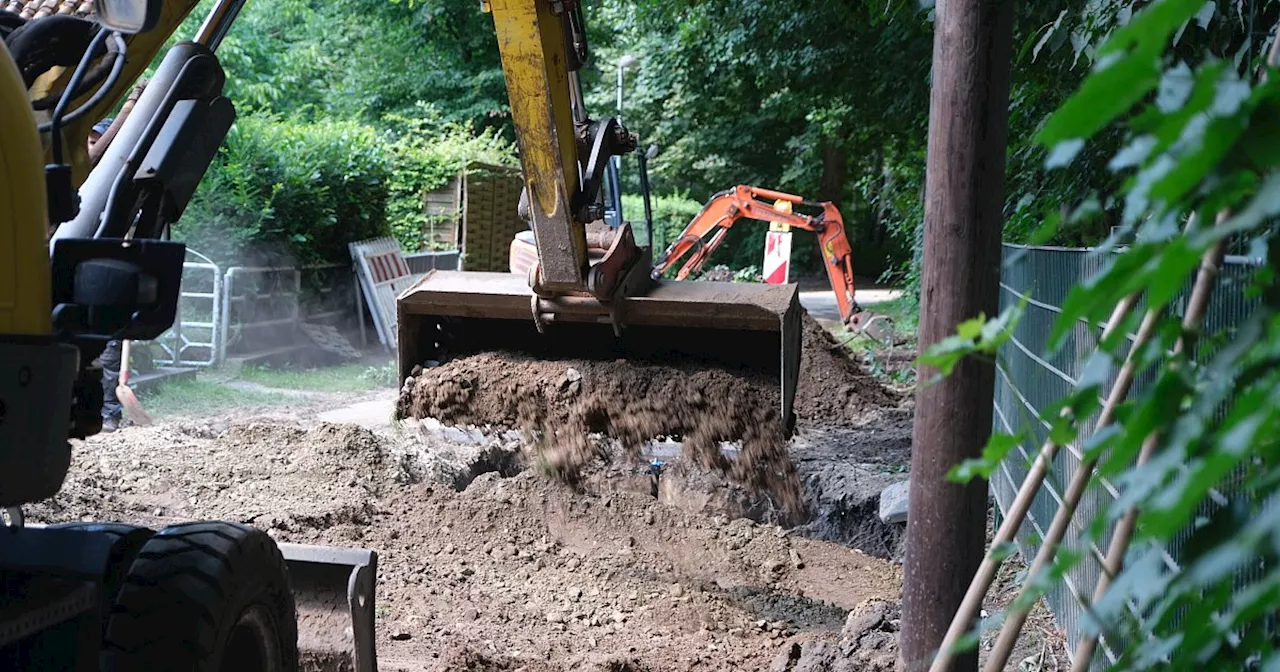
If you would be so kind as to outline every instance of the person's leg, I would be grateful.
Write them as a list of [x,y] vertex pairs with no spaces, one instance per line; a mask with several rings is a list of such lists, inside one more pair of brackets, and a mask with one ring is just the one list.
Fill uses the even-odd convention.
[[99,358],[103,372],[102,380],[104,401],[102,409],[103,425],[103,431],[111,431],[117,429],[123,415],[123,408],[116,394],[116,388],[119,380],[121,361],[121,341],[114,340],[109,342]]

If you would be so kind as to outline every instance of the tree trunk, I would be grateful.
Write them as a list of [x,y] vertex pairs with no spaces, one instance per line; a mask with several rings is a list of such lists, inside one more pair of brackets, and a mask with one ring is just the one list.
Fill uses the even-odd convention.
[[848,163],[847,151],[832,138],[824,137],[821,141],[822,172],[819,183],[819,200],[833,202],[839,209],[841,205]]
[[[937,4],[926,181],[925,224],[919,341],[922,350],[954,333],[959,323],[983,313],[991,317],[997,313],[1012,30],[1013,0],[947,0]],[[903,600],[902,657],[912,669],[931,660],[983,556],[987,507],[987,482],[978,479],[962,487],[945,479],[949,469],[965,459],[979,456],[991,430],[995,367],[991,362],[969,357],[948,378],[929,384],[937,370],[920,367],[914,425]],[[955,658],[950,670],[961,672],[977,669],[977,651]]]
[[873,242],[878,247],[884,247],[888,234],[888,221],[889,203],[895,184],[894,173],[881,150],[879,168],[881,175],[881,183],[879,188],[875,218],[875,225]]

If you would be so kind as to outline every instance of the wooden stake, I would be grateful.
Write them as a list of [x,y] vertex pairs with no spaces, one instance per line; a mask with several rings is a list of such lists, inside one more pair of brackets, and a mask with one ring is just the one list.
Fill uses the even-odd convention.
[[[1031,591],[1032,587],[1052,561],[1095,469],[1097,459],[1088,459],[1083,462],[1073,476],[1059,508],[1041,545],[1018,596],[1015,605]],[[1011,654],[1025,622],[1029,608],[1012,606],[1008,611],[1000,634],[988,659],[985,672],[1000,672]],[[1212,265],[1214,270],[1220,262],[1222,250],[1216,245],[1206,252],[1184,319],[1184,329],[1195,328],[1202,318],[1212,292],[1212,276],[1209,287],[1206,291],[1201,287],[1205,266]],[[1152,329],[1159,316],[1155,310],[1150,310],[1144,320],[1127,363],[1131,362],[1140,342],[1144,342],[1143,331]],[[1181,350],[1182,342],[1180,338],[1174,352]],[[1212,261],[1216,254],[1218,262]]]
[[[1050,439],[1042,447],[993,539],[991,546],[969,586],[961,606],[954,617],[930,668],[930,672],[946,672],[953,656],[951,652],[960,639],[972,626],[1003,559],[995,553],[1002,545],[1012,542],[1045,478],[1048,469],[1060,447]],[[1118,375],[1099,420],[1099,429],[1110,422],[1115,406],[1126,397],[1133,378],[1134,368],[1126,363]],[[1123,328],[1123,324],[1139,298],[1136,292],[1117,303],[1101,337],[1102,342],[1108,340],[1116,329]],[[1141,344],[1135,343],[1135,350]]]
[[[1220,241],[1206,252],[1199,269],[1182,323],[1184,333],[1197,329],[1207,310],[1225,253],[1224,243]],[[1102,599],[1109,587],[1112,579],[1120,572],[1136,522],[1137,510],[1131,507],[1114,529],[1105,560],[1092,599],[1093,604]],[[1083,634],[1073,657],[1073,672],[1087,670],[1096,648],[1097,635]],[[1160,434],[1154,433],[1145,439],[1136,462],[1137,466],[1145,465],[1156,451]],[[1185,349],[1184,339],[1180,336],[1175,344],[1173,352],[1176,357]],[[1230,215],[1225,211],[1218,215],[1216,224],[1220,224]]]
[[[923,349],[952,334],[963,320],[997,313],[1013,13],[1013,0],[948,0],[937,5],[934,45],[926,189],[920,344]],[[912,664],[928,660],[944,637],[952,615],[963,600],[965,583],[956,578],[971,576],[983,557],[987,504],[987,483],[978,480],[962,486],[946,480],[948,469],[966,459],[979,456],[991,430],[995,368],[992,362],[969,357],[949,376],[936,383],[921,384],[917,391],[907,532],[901,644],[902,659]],[[961,670],[977,670],[976,652],[961,660]],[[921,367],[918,380],[927,381],[935,375],[929,367]]]

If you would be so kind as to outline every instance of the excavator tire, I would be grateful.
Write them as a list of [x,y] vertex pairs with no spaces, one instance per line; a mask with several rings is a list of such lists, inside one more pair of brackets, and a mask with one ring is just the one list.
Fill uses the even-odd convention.
[[69,529],[103,533],[111,537],[113,541],[106,574],[103,578],[103,588],[101,612],[104,637],[107,623],[117,596],[123,586],[132,564],[144,546],[155,534],[154,530],[144,527],[121,523],[101,522],[72,522],[50,525],[49,529]]
[[181,670],[185,672],[291,672],[298,667],[297,616],[284,559],[274,541],[261,530],[228,522],[198,522],[174,525],[160,531],[145,544],[130,568],[109,620],[103,646],[102,669],[117,672],[152,670]]

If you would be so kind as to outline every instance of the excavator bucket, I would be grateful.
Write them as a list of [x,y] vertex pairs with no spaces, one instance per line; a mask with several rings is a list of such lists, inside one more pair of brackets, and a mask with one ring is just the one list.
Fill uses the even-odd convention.
[[286,562],[297,611],[300,672],[376,672],[375,623],[374,598],[377,573],[377,554],[373,550],[280,543],[279,547]]
[[[400,381],[411,375],[412,368],[430,360],[441,361],[482,351],[514,351],[552,358],[565,357],[659,361],[667,364],[691,360],[773,376],[778,380],[780,417],[788,436],[795,426],[793,404],[798,379],[801,347],[800,305],[796,286],[713,282],[655,282],[646,293],[605,304],[585,295],[536,300],[524,276],[514,273],[447,271],[436,270],[425,275],[397,298],[399,365]],[[535,319],[535,310],[542,324],[542,334]]]

